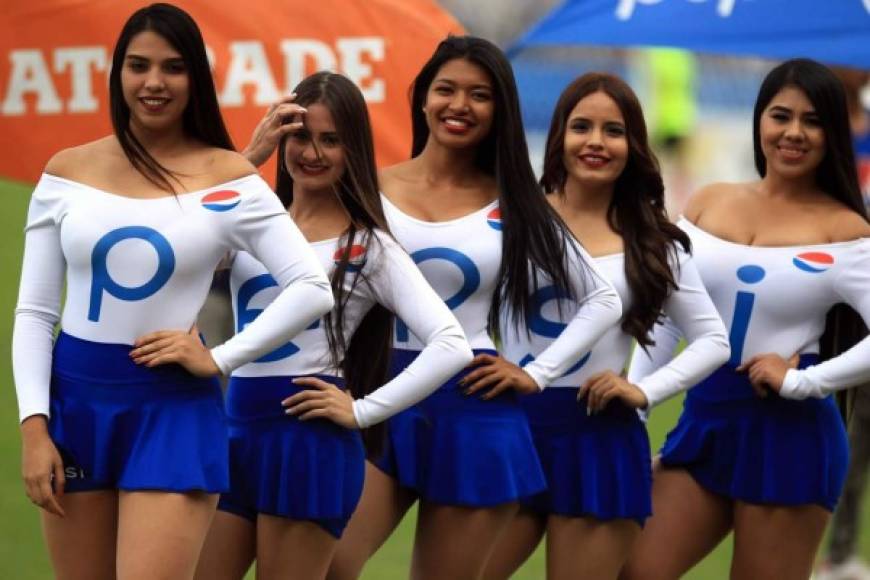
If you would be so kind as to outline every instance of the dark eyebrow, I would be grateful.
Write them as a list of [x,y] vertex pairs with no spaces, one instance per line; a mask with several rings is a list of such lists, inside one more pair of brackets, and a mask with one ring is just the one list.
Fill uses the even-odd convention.
[[[770,112],[780,112],[789,114],[793,114],[794,111],[784,106],[780,105],[776,105],[771,107]],[[804,117],[817,117],[818,115],[815,110],[810,110],[805,112],[800,116]]]
[[[140,61],[149,62],[148,58],[144,56],[133,54],[128,54],[124,57],[129,60],[135,60]],[[169,57],[162,62],[174,64],[178,62],[184,62],[183,57]]]
[[[436,78],[431,84],[439,83],[443,83],[447,84],[451,86],[455,86],[458,84],[456,82],[450,79],[444,78]],[[484,89],[492,91],[493,90],[491,85],[487,83],[482,83],[478,84],[472,85],[469,88],[473,90],[478,89]]]
[[[625,128],[625,123],[621,121],[613,119],[607,119],[602,123],[605,125],[616,125]],[[568,124],[577,121],[581,121],[590,122],[590,119],[581,115],[577,115],[568,119]]]

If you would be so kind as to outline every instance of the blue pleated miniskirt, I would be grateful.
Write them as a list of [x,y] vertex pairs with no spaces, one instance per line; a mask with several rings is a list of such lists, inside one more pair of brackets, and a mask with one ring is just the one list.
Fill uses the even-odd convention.
[[[661,452],[661,462],[666,467],[684,468],[704,487],[713,492],[733,499],[755,504],[796,505],[816,504],[833,511],[843,487],[848,466],[848,444],[846,430],[833,398],[797,400],[784,399],[771,392],[765,399],[756,396],[745,374],[735,372],[733,367],[723,366],[704,381],[688,391],[681,416],[676,426],[668,435]],[[818,358],[814,355],[803,355],[800,362],[801,368],[814,364]]]
[[67,492],[109,489],[181,492],[198,491],[217,493],[228,489],[227,429],[220,386],[216,378],[198,379],[176,364],[152,368],[136,365],[129,356],[131,345],[99,343],[83,340],[61,332],[54,346],[50,403],[49,433],[64,459]]
[[602,412],[587,416],[585,400],[577,401],[578,388],[548,387],[542,393],[520,397],[528,417],[536,448],[544,470],[548,490],[522,501],[523,506],[544,515],[552,514],[570,517],[592,517],[600,520],[631,519],[642,525],[651,512],[651,454],[646,430],[636,411],[614,400]]
[[[384,453],[374,461],[376,466],[398,481],[400,485],[414,491],[423,499],[439,504],[475,507],[487,507],[514,501],[545,490],[544,476],[534,446],[526,417],[514,391],[508,392],[488,401],[481,400],[478,395],[466,396],[457,382],[468,373],[467,368],[454,376],[426,399],[389,419],[387,423],[387,438]],[[418,351],[394,349],[392,362],[394,374],[400,372],[418,355]],[[490,350],[476,350],[475,354],[497,354]]]
[[[365,453],[360,433],[340,426],[326,419],[301,420],[285,414],[282,400],[304,390],[292,382],[293,376],[273,376],[269,377],[230,377],[226,402],[230,431],[230,491],[221,496],[218,508],[254,521],[258,513],[314,522],[336,537],[340,537],[359,501],[364,481]],[[343,381],[337,377],[317,376],[323,380],[343,388]]]

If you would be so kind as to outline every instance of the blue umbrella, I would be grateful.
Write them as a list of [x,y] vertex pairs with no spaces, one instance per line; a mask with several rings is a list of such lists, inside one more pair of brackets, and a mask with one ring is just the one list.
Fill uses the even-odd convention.
[[756,56],[778,59],[805,56],[827,63],[870,70],[870,0],[567,0],[534,26],[509,49],[510,55],[534,46],[581,45],[627,46],[672,46],[707,53]]

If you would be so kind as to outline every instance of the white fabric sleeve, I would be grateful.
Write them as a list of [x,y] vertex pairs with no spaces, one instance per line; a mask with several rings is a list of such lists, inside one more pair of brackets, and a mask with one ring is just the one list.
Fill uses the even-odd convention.
[[35,414],[49,415],[49,400],[54,334],[55,327],[60,319],[62,291],[66,268],[66,263],[60,242],[59,218],[61,200],[59,194],[51,192],[51,186],[40,180],[31,198],[25,230],[24,254],[12,341],[13,371],[18,400],[20,422]]
[[282,290],[272,303],[264,309],[263,313],[226,342],[211,349],[212,358],[225,376],[236,368],[252,361],[282,345],[332,308],[334,301],[330,283],[315,254],[276,196],[262,179],[256,178],[249,183],[250,190],[244,193],[240,214],[230,233],[233,249],[246,251],[263,264]]
[[607,330],[619,322],[622,315],[622,305],[617,293],[610,283],[597,270],[591,257],[579,243],[574,243],[575,252],[569,252],[569,268],[576,297],[579,306],[574,316],[557,338],[532,361],[521,368],[532,378],[541,390],[560,377],[583,355],[588,352]]
[[[663,366],[655,367],[640,347],[636,348],[627,379],[643,391],[648,401],[648,409],[693,386],[726,362],[730,356],[730,346],[726,329],[704,286],[693,260],[685,252],[679,252],[679,262],[675,272],[679,287],[669,295],[663,306],[664,312],[673,325],[680,329],[688,344],[682,352]],[[662,352],[670,356],[681,335],[667,327],[654,337],[657,349],[661,340]],[[635,360],[646,358],[646,364],[635,365]]]
[[[779,394],[784,398],[795,399],[802,399],[810,397],[822,398],[835,391],[852,387],[867,382],[870,378],[870,335],[846,351],[833,358],[821,363],[801,370],[791,369],[787,371]],[[841,270],[834,282],[834,290],[841,300],[856,310],[861,316],[866,324],[870,324],[870,238],[858,244],[847,257],[845,254]]]
[[399,245],[385,234],[379,234],[376,240],[369,240],[369,262],[373,261],[371,271],[366,272],[374,300],[398,316],[425,346],[419,355],[397,376],[370,394],[353,402],[354,416],[360,428],[365,428],[382,421],[423,399],[471,362],[473,354],[462,329],[454,315],[428,283],[413,261]]

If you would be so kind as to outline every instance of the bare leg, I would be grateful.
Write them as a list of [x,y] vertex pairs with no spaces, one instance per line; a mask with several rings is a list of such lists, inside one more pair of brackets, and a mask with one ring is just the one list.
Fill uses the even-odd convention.
[[353,580],[359,577],[366,562],[381,546],[394,530],[415,500],[411,492],[400,487],[396,481],[368,462],[366,462],[364,487],[360,501],[338,545],[327,575],[330,580]]
[[217,511],[210,527],[196,569],[195,580],[241,580],[249,569],[255,557],[257,536],[255,524],[246,518],[224,511]]
[[508,580],[532,554],[541,540],[546,529],[546,520],[536,513],[529,510],[520,509],[501,536],[492,554],[487,562],[482,578],[486,580]]
[[118,499],[116,490],[68,493],[59,499],[67,517],[62,518],[41,510],[44,536],[54,571],[56,580],[114,580],[115,572]]
[[218,495],[196,492],[183,494],[145,491],[123,492],[119,493],[118,541],[117,548],[117,576],[119,580],[187,580],[193,578],[197,561],[214,514]]
[[767,506],[736,502],[734,512],[735,539],[731,573],[732,580],[749,580],[761,578],[775,578],[779,580],[804,580],[810,576],[818,547],[831,514],[819,505],[795,506]]
[[478,580],[483,573],[486,563],[504,531],[518,510],[518,504],[514,502],[490,508],[472,508],[442,505],[421,501],[411,568],[411,578],[415,580],[443,579],[460,580]]
[[620,575],[623,580],[665,580],[678,579],[718,545],[732,527],[733,515],[732,502],[701,487],[687,471],[675,468],[663,469],[656,460],[653,473],[652,503],[654,515],[648,519],[642,533],[630,552],[629,559]]
[[296,520],[260,514],[257,521],[257,571],[256,576],[258,580],[281,580],[289,577],[314,580],[325,578],[337,544],[337,539],[315,522]]
[[573,518],[553,515],[549,519],[547,530],[547,580],[574,580],[578,579],[615,580],[628,557],[629,551],[641,532],[640,524],[632,520],[626,519],[603,521],[592,518]]

